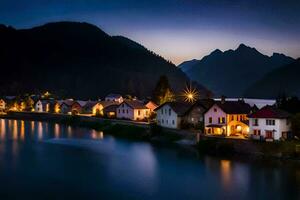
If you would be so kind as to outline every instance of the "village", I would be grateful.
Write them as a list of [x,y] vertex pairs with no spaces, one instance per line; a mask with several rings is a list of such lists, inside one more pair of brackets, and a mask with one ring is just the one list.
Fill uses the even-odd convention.
[[[51,94],[47,92],[40,96],[33,96],[26,99],[18,99],[14,96],[6,96],[0,100],[0,111],[4,114],[14,112],[39,113],[50,113],[60,115],[76,115],[97,118],[113,119],[133,122],[137,124],[141,123],[146,124],[156,124],[161,127],[174,130],[186,130],[204,135],[210,137],[218,137],[234,139],[268,141],[266,142],[290,140],[294,138],[291,129],[291,114],[276,107],[276,100],[252,99],[229,99],[224,97],[217,99],[199,99],[191,101],[176,101],[166,102],[159,105],[150,100],[140,100],[136,98],[126,98],[119,94],[108,94],[103,100],[95,101],[85,101],[69,99],[63,100],[57,100],[53,98],[47,98]],[[191,94],[186,97],[189,98],[193,98]]]

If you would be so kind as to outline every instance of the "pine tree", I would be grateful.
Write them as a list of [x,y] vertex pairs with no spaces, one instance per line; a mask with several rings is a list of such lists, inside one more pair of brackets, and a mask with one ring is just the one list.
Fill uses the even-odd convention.
[[153,98],[156,103],[160,105],[166,102],[174,101],[175,100],[175,96],[171,89],[168,79],[164,74],[163,76],[161,76],[157,83],[153,93]]

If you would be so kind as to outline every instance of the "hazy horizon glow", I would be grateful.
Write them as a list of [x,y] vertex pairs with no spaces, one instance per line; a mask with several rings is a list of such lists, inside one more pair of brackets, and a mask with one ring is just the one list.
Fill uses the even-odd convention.
[[282,53],[295,58],[300,57],[300,1],[294,0],[287,0],[283,2],[279,0],[177,0],[166,0],[162,1],[156,0],[147,1],[137,0],[79,0],[75,1],[67,0],[28,0],[14,1],[5,0],[0,2],[0,23],[13,26],[17,28],[27,28],[53,21],[83,21],[95,24],[111,35],[123,35],[138,42],[176,64],[186,60],[201,58],[217,48],[221,50],[235,49],[241,43],[254,47],[266,55],[270,55],[274,52]]

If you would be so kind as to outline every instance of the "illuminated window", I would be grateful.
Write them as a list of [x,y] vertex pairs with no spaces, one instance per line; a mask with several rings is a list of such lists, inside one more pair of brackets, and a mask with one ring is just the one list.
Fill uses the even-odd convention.
[[274,126],[275,124],[275,120],[271,120],[267,119],[266,121],[266,125],[270,126]]

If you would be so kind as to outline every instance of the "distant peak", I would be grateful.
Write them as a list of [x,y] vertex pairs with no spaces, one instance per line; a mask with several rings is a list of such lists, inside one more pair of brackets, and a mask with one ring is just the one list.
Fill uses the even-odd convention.
[[219,49],[214,50],[211,54],[212,55],[222,54],[223,52]]
[[250,49],[252,48],[242,43],[238,46],[237,50],[240,49]]
[[235,50],[237,51],[241,51],[254,52],[259,53],[255,48],[248,46],[242,43],[241,43],[237,49]]

